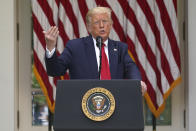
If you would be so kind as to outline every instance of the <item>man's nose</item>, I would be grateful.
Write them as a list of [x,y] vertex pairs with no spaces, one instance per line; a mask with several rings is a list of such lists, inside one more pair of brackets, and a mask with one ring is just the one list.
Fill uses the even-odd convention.
[[99,26],[101,28],[105,27],[104,26],[104,24],[102,20],[101,19]]

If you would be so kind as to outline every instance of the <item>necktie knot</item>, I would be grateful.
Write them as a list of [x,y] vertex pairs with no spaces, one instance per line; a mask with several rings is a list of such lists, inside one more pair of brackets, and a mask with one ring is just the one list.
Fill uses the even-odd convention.
[[103,42],[102,44],[102,48],[106,46]]

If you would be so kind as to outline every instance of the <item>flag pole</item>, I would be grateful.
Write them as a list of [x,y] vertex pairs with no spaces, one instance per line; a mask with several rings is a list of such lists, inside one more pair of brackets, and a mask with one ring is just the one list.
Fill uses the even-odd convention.
[[156,131],[156,118],[152,113],[152,127],[153,131]]
[[48,131],[52,131],[53,119],[53,115],[51,111],[50,111],[48,107],[48,113],[49,111],[48,118]]

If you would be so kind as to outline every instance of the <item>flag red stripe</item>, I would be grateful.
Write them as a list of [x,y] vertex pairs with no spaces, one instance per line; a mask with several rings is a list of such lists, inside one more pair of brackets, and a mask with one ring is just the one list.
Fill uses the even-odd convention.
[[156,100],[156,94],[153,88],[152,87],[152,86],[146,75],[145,71],[139,61],[138,58],[135,48],[135,47],[132,40],[128,37],[127,38],[128,48],[131,52],[134,57],[135,60],[138,67],[139,67],[141,74],[143,82],[144,81],[145,81],[148,88],[147,87],[147,91],[150,95],[151,100],[157,110],[158,106]]
[[53,19],[53,13],[51,12],[53,12],[47,1],[48,0],[37,0],[42,9],[48,20],[51,26],[55,26],[55,23]]
[[47,88],[48,95],[51,102],[52,104],[54,102],[53,97],[53,90],[51,84],[49,83],[48,76],[45,70],[42,65],[42,63],[40,63],[39,58],[38,58],[36,53],[33,49],[34,57],[34,62],[36,63],[34,63],[36,67],[38,72],[42,79],[44,83],[46,88]]
[[[41,44],[45,51],[46,45],[45,38],[43,33],[42,32],[43,30],[37,18],[34,14],[33,12],[32,14],[34,26],[34,31],[36,34]],[[57,55],[61,54],[57,51],[59,50],[56,50]]]
[[41,25],[40,25],[38,20],[34,13],[32,13],[32,15],[34,26],[34,31],[36,34],[40,42],[44,49],[45,49],[46,45],[44,37],[44,34],[42,33],[43,29],[42,29]]
[[54,79],[53,80],[55,85],[56,85],[58,80],[61,80],[59,76],[58,77],[54,77]]
[[[121,41],[126,42],[126,38],[122,27],[120,24],[118,19],[116,15],[112,12],[112,19],[114,23],[113,22],[113,27],[118,35]],[[97,5],[106,6],[104,7],[109,7],[110,8],[109,4],[104,0],[96,0]]]
[[153,14],[146,0],[137,0],[137,1],[144,13],[153,32],[155,37],[156,43],[160,51],[161,59],[161,63],[162,69],[166,77],[166,78],[171,85],[174,80],[172,76],[171,71],[168,60],[167,59],[161,45],[160,40],[160,32],[156,24],[154,15]]
[[73,30],[76,37],[79,38],[79,34],[78,21],[74,13],[71,5],[69,1],[67,0],[62,0],[61,3],[62,4],[67,15],[69,19],[73,26]]
[[79,0],[78,3],[80,11],[84,21],[85,24],[86,22],[86,18],[85,20],[86,16],[87,12],[88,12],[88,8],[86,4],[85,0]]
[[61,37],[63,41],[64,46],[65,48],[66,43],[69,39],[64,29],[64,26],[61,20],[59,18],[59,32]]
[[174,33],[171,22],[169,15],[165,6],[162,0],[156,0],[158,6],[160,11],[161,19],[163,24],[168,37],[170,42],[170,44],[172,51],[175,61],[178,66],[179,70],[181,70],[180,57],[179,46],[178,48],[177,40]]
[[177,13],[177,0],[173,0],[173,4],[175,9],[176,15]]
[[59,9],[60,0],[55,0],[57,6]]
[[67,72],[64,76],[64,79],[70,79],[69,74]]
[[[141,27],[138,22],[134,12],[132,9],[132,8],[129,7],[129,3],[124,1],[118,0],[120,4],[122,9],[123,9],[124,13],[126,16],[134,26],[135,28],[136,33],[139,40],[143,49],[145,52],[147,58],[153,69],[154,70],[157,77],[157,84],[159,89],[162,94],[163,94],[163,92],[161,82],[161,74],[157,66],[156,59],[155,55],[153,53],[151,48],[148,43],[145,35],[141,28]],[[130,11],[127,11],[128,10]],[[127,13],[128,12],[130,13]]]

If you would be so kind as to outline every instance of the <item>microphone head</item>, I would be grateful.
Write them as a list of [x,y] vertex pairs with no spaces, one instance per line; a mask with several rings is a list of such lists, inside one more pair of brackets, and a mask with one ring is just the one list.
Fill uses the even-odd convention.
[[96,38],[96,42],[100,44],[101,42],[102,44],[102,37],[98,36]]

